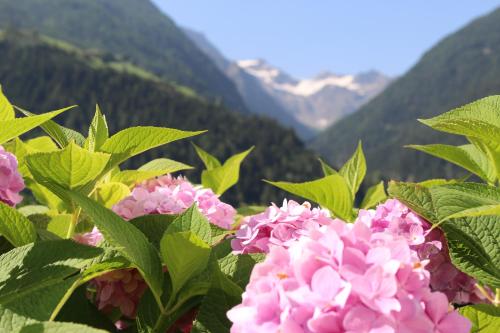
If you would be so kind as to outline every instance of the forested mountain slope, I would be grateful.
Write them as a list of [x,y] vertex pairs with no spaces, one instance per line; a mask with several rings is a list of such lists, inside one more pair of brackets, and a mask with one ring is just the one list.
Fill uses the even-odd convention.
[[[54,41],[47,42],[44,38],[24,33],[12,33],[0,39],[0,82],[6,95],[17,105],[33,112],[38,113],[74,104],[81,106],[57,119],[67,125],[85,133],[97,102],[108,118],[111,132],[115,132],[125,127],[137,125],[154,125],[193,130],[209,129],[208,133],[194,139],[196,143],[222,159],[255,145],[255,149],[243,164],[240,184],[223,195],[224,199],[232,202],[265,203],[271,200],[282,200],[283,194],[259,180],[268,179],[307,180],[319,175],[316,158],[313,153],[307,150],[292,130],[285,129],[273,121],[232,112],[216,104],[191,96],[166,83],[159,81],[152,75],[125,64],[116,63],[109,54],[104,58],[94,53],[88,53]],[[135,161],[136,165],[160,156],[172,158],[200,167],[190,177],[199,182],[197,174],[201,166],[188,141],[171,144],[139,156]]]
[[418,174],[418,179],[457,175],[451,165],[421,153],[405,149],[401,146],[412,143],[421,144],[446,142],[451,143],[461,142],[460,138],[442,134],[429,129],[417,122],[417,118],[428,118],[483,97],[500,93],[500,8],[488,15],[477,19],[462,29],[446,38],[426,53],[410,71],[394,82],[380,95],[367,104],[354,114],[342,120],[322,133],[311,145],[337,165],[351,153],[358,140],[362,140],[367,156],[368,166],[375,178],[380,176],[412,179]]
[[175,22],[165,15],[149,0],[0,0],[0,28],[9,28],[36,30],[49,36],[64,40],[83,48],[94,48],[120,55],[129,61],[154,73],[163,79],[191,87],[204,96],[223,100],[227,106],[243,111],[247,109],[233,84],[201,50],[176,26]]

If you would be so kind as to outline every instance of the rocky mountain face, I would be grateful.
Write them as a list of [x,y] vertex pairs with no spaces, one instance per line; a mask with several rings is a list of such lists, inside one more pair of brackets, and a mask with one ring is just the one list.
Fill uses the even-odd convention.
[[224,57],[207,39],[203,34],[184,28],[185,32],[195,43],[233,81],[251,112],[266,115],[275,119],[285,125],[295,128],[302,138],[308,139],[316,132],[325,128],[355,111],[361,106],[383,90],[390,81],[390,78],[376,71],[371,71],[354,75],[341,75],[325,72],[313,78],[300,80],[269,64],[265,60],[259,59],[231,61]]

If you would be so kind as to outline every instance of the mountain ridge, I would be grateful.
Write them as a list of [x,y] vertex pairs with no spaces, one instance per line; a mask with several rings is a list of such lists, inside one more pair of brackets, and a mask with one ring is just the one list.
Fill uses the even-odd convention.
[[339,165],[356,145],[359,139],[363,141],[369,169],[374,180],[381,177],[414,180],[418,180],[436,177],[454,177],[464,175],[450,164],[422,153],[402,148],[405,144],[421,144],[442,143],[459,144],[463,142],[460,138],[431,130],[418,122],[417,118],[429,118],[486,96],[500,93],[500,8],[486,15],[479,17],[462,28],[444,38],[433,47],[424,53],[420,60],[405,74],[391,84],[386,90],[364,106],[356,113],[341,120],[320,134],[310,145],[324,155],[335,165]]
[[246,106],[233,83],[213,64],[211,59],[196,46],[167,15],[149,0],[22,0],[18,1],[0,0],[0,28],[10,28],[35,30],[41,33],[73,44],[82,48],[94,48],[124,57],[128,61],[151,72],[167,81],[190,87],[202,96],[214,100],[222,100],[228,106],[238,111],[247,112]]

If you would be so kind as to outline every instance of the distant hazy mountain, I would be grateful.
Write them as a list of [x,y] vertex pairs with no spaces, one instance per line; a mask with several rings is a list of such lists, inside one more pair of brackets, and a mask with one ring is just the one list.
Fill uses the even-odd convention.
[[0,0],[0,28],[30,29],[71,43],[80,47],[98,49],[121,56],[128,61],[146,69],[167,81],[192,88],[200,95],[211,99],[222,100],[230,108],[246,111],[244,103],[235,86],[220,70],[205,53],[199,50],[196,46],[169,17],[164,14],[149,0]]
[[355,75],[341,75],[325,72],[313,78],[300,80],[296,79],[279,69],[270,65],[262,59],[237,61],[238,66],[259,80],[268,93],[274,97],[300,122],[312,128],[323,129],[336,121],[353,112],[383,90],[390,81],[388,77],[376,71],[372,71]]
[[184,28],[185,33],[194,41],[196,45],[216,63],[236,85],[240,94],[251,112],[262,114],[275,118],[285,125],[292,126],[304,138],[309,138],[316,130],[325,128],[343,117],[355,111],[361,106],[384,89],[390,80],[387,76],[374,71],[353,75],[337,75],[325,72],[312,79],[298,80],[292,77],[283,71],[268,64],[263,60],[243,60],[234,62],[227,59],[220,52],[204,35],[188,28]]
[[369,170],[373,175],[399,179],[403,178],[416,180],[440,177],[452,177],[461,175],[450,164],[416,151],[402,148],[406,144],[450,143],[455,144],[463,142],[461,137],[441,133],[428,128],[418,122],[417,118],[429,118],[483,97],[500,93],[500,8],[490,14],[477,19],[458,31],[445,38],[423,55],[419,62],[404,75],[395,81],[382,93],[355,113],[341,120],[326,130],[311,144],[337,166],[351,154],[357,143],[361,138],[365,151]]

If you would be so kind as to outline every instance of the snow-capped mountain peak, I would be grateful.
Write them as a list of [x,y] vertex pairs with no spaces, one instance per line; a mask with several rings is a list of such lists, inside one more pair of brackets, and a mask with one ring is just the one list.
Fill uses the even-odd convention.
[[242,70],[259,80],[264,89],[275,98],[301,122],[311,127],[320,129],[324,128],[347,114],[355,111],[361,105],[383,90],[391,79],[375,71],[371,71],[354,75],[323,72],[312,78],[298,80],[261,59],[239,60],[236,63]]

